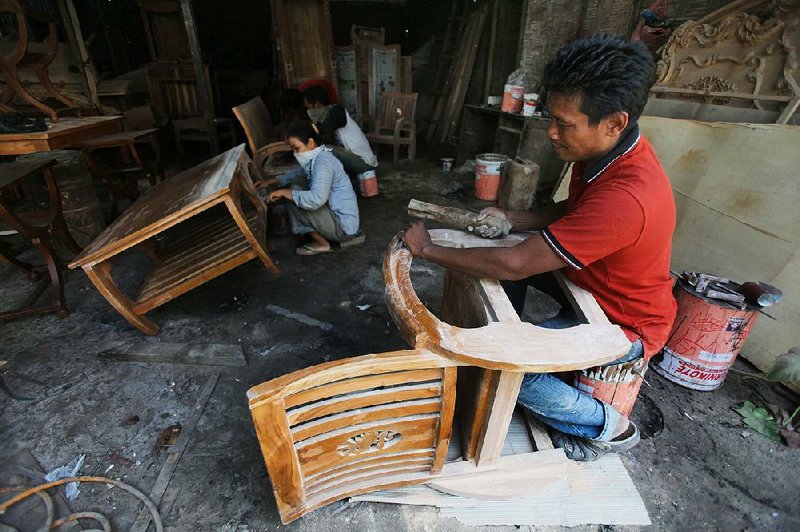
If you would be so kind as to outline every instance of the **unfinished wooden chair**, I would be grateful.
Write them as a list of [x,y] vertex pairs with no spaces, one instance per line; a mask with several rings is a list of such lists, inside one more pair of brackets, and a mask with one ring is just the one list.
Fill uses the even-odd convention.
[[[413,162],[416,154],[416,124],[414,119],[418,93],[396,93],[384,92],[380,98],[378,118],[366,117],[361,120],[364,131],[369,142],[373,144],[388,144],[393,146],[393,159],[395,165],[406,162]],[[407,146],[407,158],[400,161],[400,146]]]
[[246,134],[253,161],[263,179],[279,175],[297,166],[294,162],[286,162],[286,155],[293,152],[288,142],[278,140],[278,134],[273,126],[268,109],[260,97],[255,97],[240,105],[232,108],[233,112]]
[[[26,303],[19,309],[0,313],[0,321],[9,320],[19,317],[52,312],[63,318],[69,314],[65,301],[63,275],[64,266],[55,251],[54,240],[58,239],[74,253],[78,253],[82,250],[70,233],[64,220],[61,196],[51,169],[56,163],[55,159],[43,161],[17,162],[0,164],[0,235],[9,235],[16,234],[31,242],[43,256],[49,275],[49,280],[54,289],[54,294],[49,304],[42,306],[33,305],[47,286],[46,282],[39,285],[28,298]],[[10,204],[16,190],[26,179],[43,174],[46,183],[49,201],[48,209],[19,212]],[[0,259],[5,262],[27,273],[31,280],[37,280],[38,274],[31,265],[16,259],[7,247],[0,247]]]
[[[0,0],[0,14],[13,14],[16,19],[18,36],[15,43],[0,43],[0,66],[5,82],[5,89],[0,99],[0,103],[6,110],[16,94],[32,106],[49,116],[52,122],[58,122],[59,117],[56,110],[35,98],[23,86],[18,76],[20,70],[32,70],[45,90],[52,96],[69,108],[78,108],[77,104],[58,91],[53,85],[49,77],[49,66],[55,58],[58,47],[58,31],[56,19],[25,10],[18,0]],[[46,40],[41,43],[30,41],[28,19],[47,23],[49,32]]]
[[248,392],[249,405],[282,520],[286,524],[319,507],[355,494],[427,481],[442,469],[447,454],[455,402],[456,364],[423,349],[362,356],[313,366],[253,387]]

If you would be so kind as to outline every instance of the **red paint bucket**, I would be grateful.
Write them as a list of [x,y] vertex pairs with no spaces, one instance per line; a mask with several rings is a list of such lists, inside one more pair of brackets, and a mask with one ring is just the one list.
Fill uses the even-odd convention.
[[376,171],[369,170],[358,175],[360,195],[365,198],[377,196],[379,193]]
[[629,417],[638,395],[643,380],[643,376],[647,368],[647,364],[642,357],[631,362],[591,368],[575,372],[574,379],[574,386],[583,392],[613,407],[623,415]]
[[721,386],[758,317],[758,313],[755,309],[749,308],[743,310],[721,301],[705,298],[694,292],[692,288],[681,281],[675,284],[674,292],[678,305],[676,319],[669,339],[661,354],[661,360],[653,363],[653,368],[658,374],[671,381],[690,389],[709,391],[717,389]]
[[493,201],[497,199],[500,186],[500,178],[503,165],[508,159],[504,154],[484,153],[476,156],[476,167],[475,176],[476,180],[475,189],[475,194],[477,199]]
[[506,84],[504,87],[504,92],[501,107],[502,112],[518,114],[522,111],[523,107],[524,86]]

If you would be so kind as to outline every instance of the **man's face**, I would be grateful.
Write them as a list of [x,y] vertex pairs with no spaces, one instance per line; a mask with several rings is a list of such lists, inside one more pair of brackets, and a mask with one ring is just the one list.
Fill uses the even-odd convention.
[[617,113],[601,120],[597,126],[590,125],[588,115],[580,111],[580,96],[554,94],[548,95],[547,105],[552,118],[547,130],[548,137],[559,158],[566,162],[588,161],[599,157],[613,148],[627,125],[627,113]]

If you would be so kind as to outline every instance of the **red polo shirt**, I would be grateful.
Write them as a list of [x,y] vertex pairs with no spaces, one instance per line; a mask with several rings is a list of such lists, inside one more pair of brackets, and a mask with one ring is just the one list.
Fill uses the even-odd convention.
[[646,359],[652,357],[667,341],[676,312],[676,303],[672,295],[672,283],[669,274],[672,236],[675,228],[676,211],[671,185],[648,140],[640,136],[638,126],[634,126],[610,153],[589,167],[582,163],[573,165],[566,215],[541,231],[545,241],[572,267],[567,269],[567,276],[577,285],[591,292],[612,323],[620,325],[631,340],[642,338]]

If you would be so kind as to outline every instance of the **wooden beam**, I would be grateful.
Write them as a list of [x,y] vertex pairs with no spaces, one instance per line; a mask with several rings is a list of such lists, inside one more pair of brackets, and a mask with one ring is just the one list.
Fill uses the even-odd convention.
[[74,5],[73,0],[62,0],[59,4],[65,3],[68,26],[71,28],[71,34],[74,38],[78,50],[91,99],[95,106],[100,109],[100,102],[97,87],[97,76],[92,62],[87,51],[80,24]]
[[212,101],[209,89],[210,83],[208,82],[206,70],[203,61],[201,47],[196,27],[196,23],[192,4],[192,0],[181,0],[181,8],[190,47],[197,85],[197,93],[200,104],[204,111],[204,116],[209,137],[210,150],[212,155],[219,154],[219,145]]

